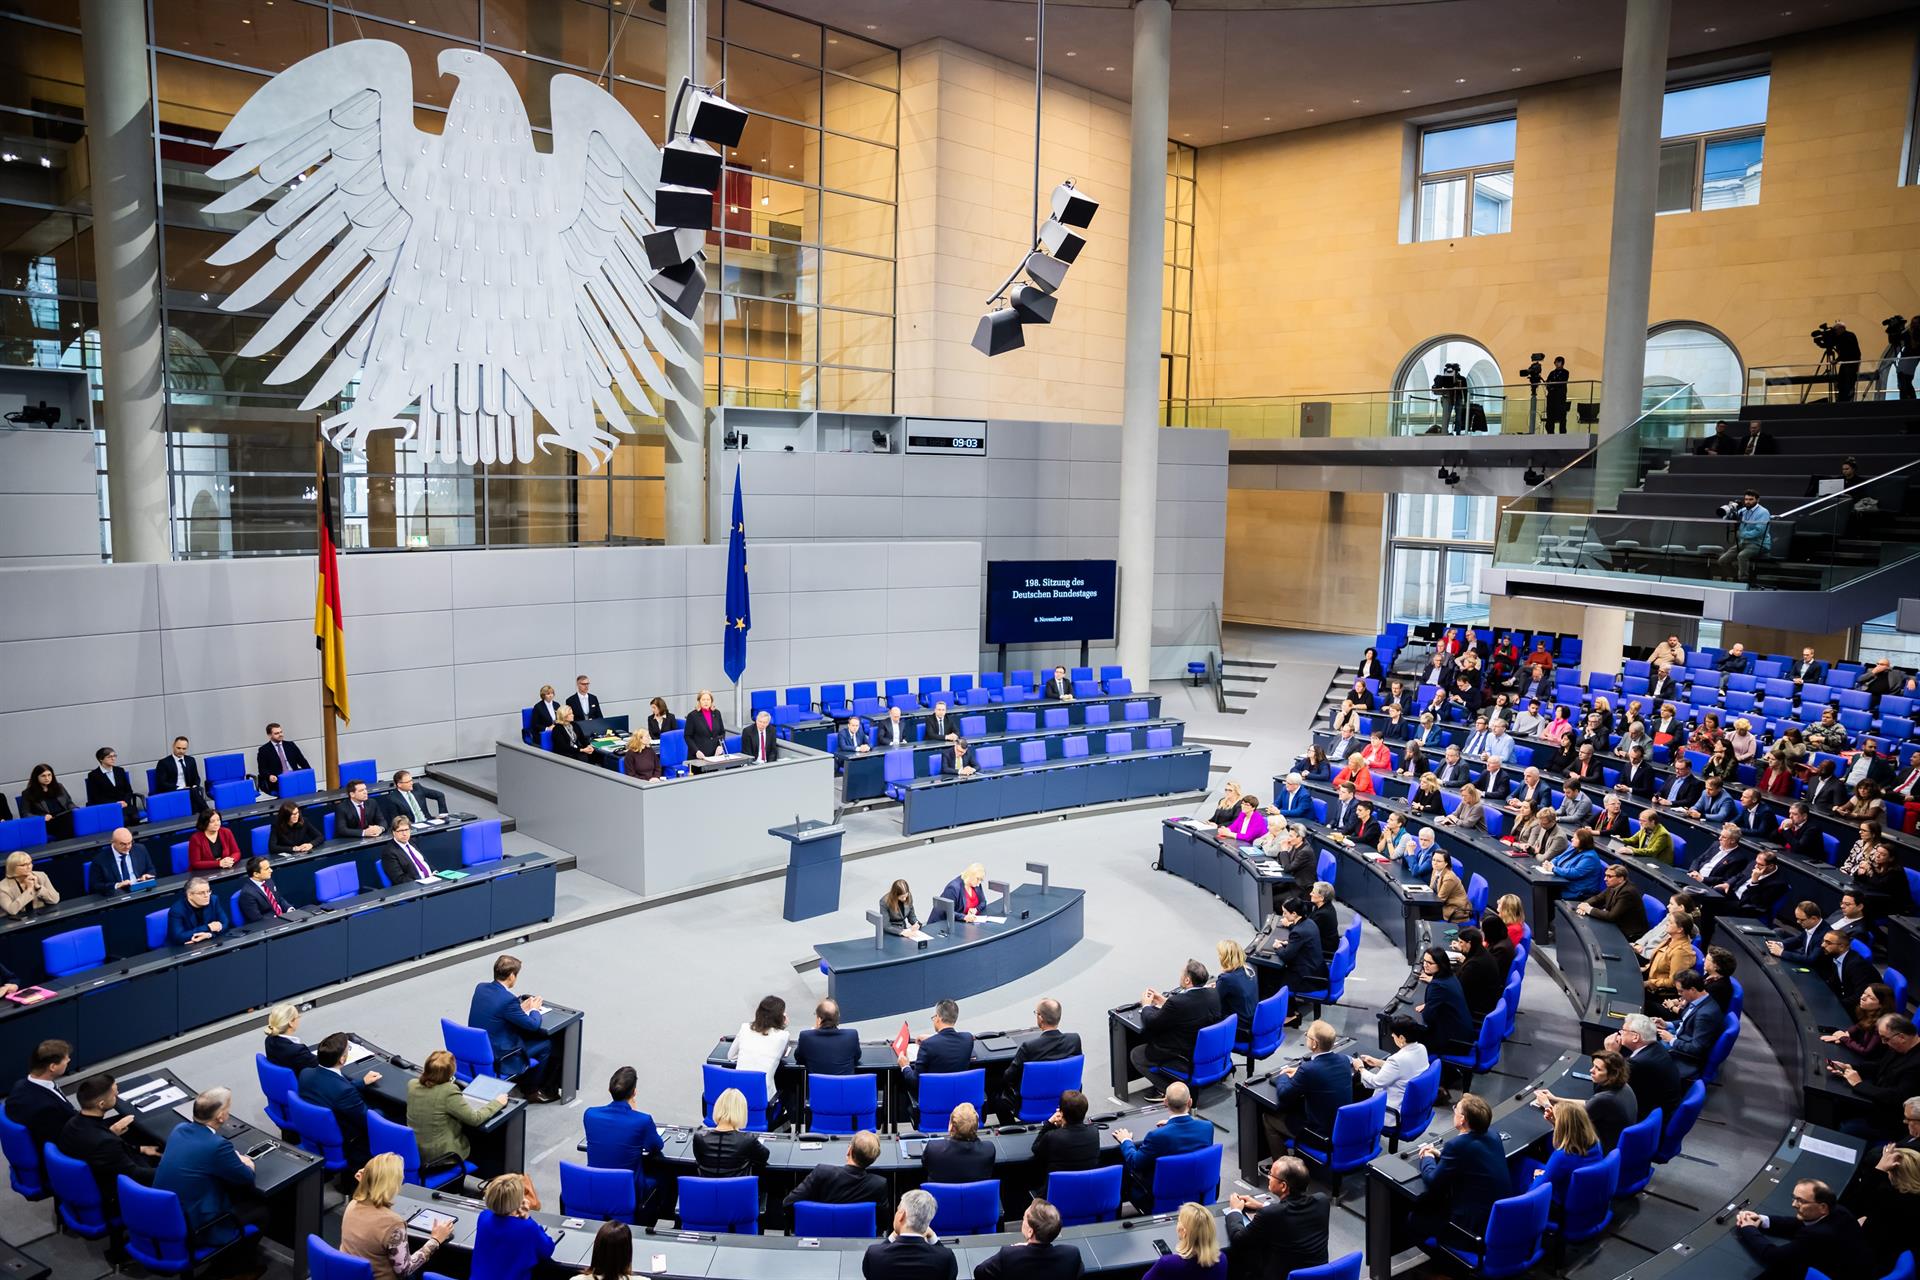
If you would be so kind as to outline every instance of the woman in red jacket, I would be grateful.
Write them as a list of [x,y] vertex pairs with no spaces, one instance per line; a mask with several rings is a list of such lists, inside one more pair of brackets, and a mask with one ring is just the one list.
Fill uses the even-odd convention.
[[232,868],[240,862],[240,853],[233,833],[225,828],[218,810],[209,809],[198,818],[195,834],[188,840],[189,866],[192,871],[214,871]]

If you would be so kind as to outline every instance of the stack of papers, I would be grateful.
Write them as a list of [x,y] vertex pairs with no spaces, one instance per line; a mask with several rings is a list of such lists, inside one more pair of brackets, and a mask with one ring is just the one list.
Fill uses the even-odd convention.
[[510,1081],[504,1080],[486,1075],[479,1075],[463,1090],[463,1096],[477,1103],[491,1102],[494,1098],[502,1094],[510,1094],[513,1087]]

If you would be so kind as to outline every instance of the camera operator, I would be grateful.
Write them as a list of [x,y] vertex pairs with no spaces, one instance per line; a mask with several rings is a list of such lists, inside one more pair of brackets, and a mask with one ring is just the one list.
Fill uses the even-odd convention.
[[1467,428],[1467,396],[1468,384],[1458,363],[1446,363],[1441,373],[1434,376],[1431,389],[1438,395],[1441,409],[1441,425],[1448,432],[1454,434],[1464,433]]
[[1568,385],[1570,377],[1564,356],[1555,356],[1553,368],[1546,376],[1545,432],[1549,434],[1566,434],[1569,405]]
[[1854,400],[1861,358],[1861,350],[1858,338],[1842,323],[1837,321],[1830,324],[1830,349],[1836,362],[1835,401],[1850,402]]
[[1896,345],[1894,366],[1899,398],[1904,401],[1915,400],[1915,377],[1916,367],[1920,367],[1920,314],[1907,321],[1897,338],[1890,322],[1889,327],[1890,345]]

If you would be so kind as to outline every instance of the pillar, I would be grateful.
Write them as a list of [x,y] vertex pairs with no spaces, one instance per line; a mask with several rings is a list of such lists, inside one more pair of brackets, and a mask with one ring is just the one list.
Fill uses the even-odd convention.
[[120,0],[81,0],[84,89],[103,389],[100,427],[105,430],[113,560],[121,564],[170,560],[163,371],[165,344],[159,300],[160,277],[150,81],[144,22],[130,20]]
[[1143,689],[1151,675],[1158,485],[1158,451],[1171,15],[1170,0],[1138,0],[1134,7],[1123,396],[1117,555],[1120,581],[1118,660],[1129,676]]
[[[1664,100],[1672,0],[1627,0],[1604,331],[1600,439],[1604,439],[1634,422],[1641,412],[1656,210],[1660,131]],[[1636,477],[1628,474],[1612,479],[1611,487],[1632,483]],[[1621,458],[1618,465],[1630,469],[1636,460]],[[1607,487],[1610,478],[1602,476],[1599,484]]]
[[[690,371],[665,361],[671,394],[664,400],[664,539],[668,545],[700,544],[706,541],[704,342],[703,325],[690,335],[670,324],[666,330],[692,357]],[[707,82],[706,65],[707,0],[667,0],[666,100],[670,110],[682,78],[689,78],[696,84]],[[708,287],[718,289],[717,264],[707,263]],[[689,41],[689,26],[696,37]]]
[[1583,673],[1588,675],[1598,672],[1612,674],[1620,671],[1623,663],[1626,628],[1626,613],[1623,609],[1600,606],[1586,606],[1580,634],[1582,649],[1580,666]]

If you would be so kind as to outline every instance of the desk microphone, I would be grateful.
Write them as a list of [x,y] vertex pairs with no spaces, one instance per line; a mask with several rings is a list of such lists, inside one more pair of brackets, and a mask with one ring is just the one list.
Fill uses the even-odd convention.
[[429,1194],[434,1201],[459,1205],[476,1210],[480,1210],[485,1208],[484,1202],[452,1193],[436,1190]]

